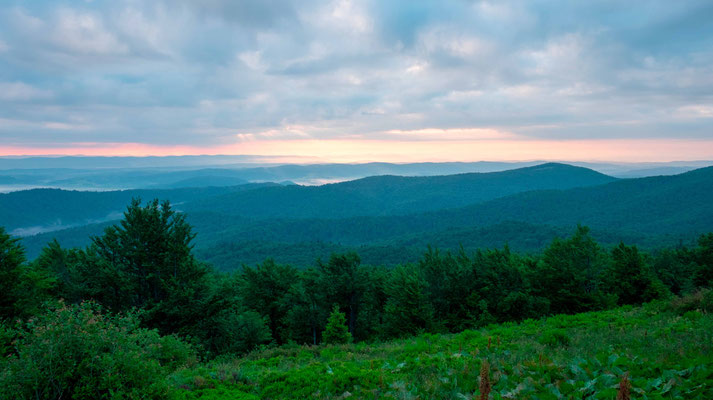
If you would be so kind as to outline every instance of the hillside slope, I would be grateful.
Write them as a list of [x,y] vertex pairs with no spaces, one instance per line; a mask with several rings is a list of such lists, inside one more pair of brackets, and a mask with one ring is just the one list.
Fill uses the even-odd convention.
[[186,212],[207,211],[257,218],[339,218],[361,216],[403,215],[412,213],[458,207],[482,202],[517,193],[541,189],[564,189],[597,185],[615,181],[616,179],[585,168],[561,164],[550,163],[501,172],[463,174],[421,177],[377,176],[339,183],[319,186],[300,186],[272,187],[240,193],[232,193],[194,202],[185,206]]
[[614,310],[566,316],[557,316],[515,324],[492,325],[484,329],[467,331],[453,335],[426,335],[386,343],[333,346],[293,346],[253,353],[246,357],[220,361],[176,373],[172,380],[179,399],[213,398],[269,399],[308,398],[333,399],[403,399],[407,398],[440,399],[476,399],[482,394],[479,376],[488,376],[491,386],[490,399],[615,399],[621,378],[627,375],[631,385],[632,398],[664,399],[713,398],[713,349],[709,334],[713,327],[713,315],[681,308],[670,309],[664,303],[636,308],[626,307]]
[[[180,203],[180,209],[189,212],[205,211],[256,218],[308,218],[312,217],[327,218],[384,215],[396,215],[468,205],[510,194],[541,188],[564,188],[594,185],[616,180],[588,169],[560,164],[544,164],[537,166],[496,173],[480,173],[425,177],[380,176],[335,184],[312,187],[308,186],[269,184],[248,184],[226,187],[197,187],[212,183],[218,186],[243,182],[219,170],[203,170],[167,174],[178,180],[169,180],[166,189],[152,189],[97,192],[69,191],[54,189],[37,189],[0,194],[0,225],[12,232],[22,235],[109,220],[118,217],[133,197],[169,199],[172,203]],[[171,190],[175,186],[189,186]]]
[[[188,221],[195,226],[196,250],[202,259],[212,262],[221,269],[233,269],[244,263],[251,264],[270,256],[282,262],[303,266],[312,263],[317,256],[327,257],[331,251],[356,250],[364,254],[364,263],[383,264],[417,258],[429,244],[447,249],[487,247],[499,247],[507,243],[518,251],[538,251],[554,237],[568,234],[578,222],[592,227],[594,236],[604,245],[616,244],[620,241],[649,248],[689,243],[700,234],[713,230],[713,208],[707,206],[713,187],[713,168],[705,168],[678,175],[624,180],[594,187],[522,193],[463,208],[401,216],[359,217],[336,219],[255,219],[212,212],[188,212]],[[104,225],[98,224],[24,238],[30,257],[36,256],[42,246],[56,236],[64,246],[82,246],[89,242],[88,235],[101,233]],[[392,253],[405,255],[402,259],[387,256]]]
[[273,184],[247,184],[230,187],[216,187],[144,190],[129,190],[100,192],[80,191],[71,191],[56,189],[36,189],[0,194],[0,225],[15,234],[31,234],[34,230],[39,232],[119,218],[133,197],[139,197],[146,200],[158,198],[177,204],[226,193],[249,190],[267,186]]
[[486,227],[506,221],[512,221],[559,226],[572,226],[579,223],[607,230],[620,231],[651,235],[700,233],[710,231],[713,226],[713,207],[708,207],[713,189],[713,166],[674,176],[667,176],[622,180],[598,186],[565,190],[550,190],[526,192],[466,207],[401,216],[359,217],[339,219],[278,219],[237,223],[221,234],[227,241],[246,238],[272,240],[300,241],[309,238],[316,240],[355,244],[384,240],[417,233],[432,233],[456,227]]

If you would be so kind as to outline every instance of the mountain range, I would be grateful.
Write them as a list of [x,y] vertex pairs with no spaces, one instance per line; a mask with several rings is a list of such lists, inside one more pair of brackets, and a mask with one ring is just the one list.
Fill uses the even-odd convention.
[[713,208],[707,206],[713,189],[713,166],[671,176],[618,179],[585,168],[552,163],[506,171],[421,177],[379,176],[320,186],[254,184],[196,189],[144,190],[108,192],[90,192],[33,190],[0,195],[0,224],[17,232],[31,232],[32,227],[17,225],[29,215],[36,226],[59,221],[72,224],[70,228],[23,238],[31,257],[36,256],[43,245],[55,237],[65,246],[87,245],[90,236],[100,234],[113,216],[118,216],[132,197],[170,199],[178,210],[185,212],[197,235],[195,242],[197,255],[223,269],[234,269],[245,263],[255,263],[271,255],[278,261],[306,265],[335,251],[357,250],[367,263],[396,263],[415,259],[429,245],[455,250],[461,247],[470,251],[480,247],[499,247],[507,243],[517,250],[538,251],[554,237],[567,235],[578,224],[588,225],[601,243],[608,245],[623,241],[649,248],[693,241],[699,234],[713,230]]
[[[539,165],[542,161],[512,162],[431,162],[399,164],[378,162],[354,164],[275,164],[264,158],[242,156],[183,156],[175,157],[0,157],[0,193],[37,188],[53,188],[79,190],[107,190],[226,186],[249,182],[264,182],[295,183],[313,185],[353,180],[366,177],[387,175],[408,176],[428,176],[495,172]],[[713,165],[713,160],[663,163],[587,163],[579,162],[570,164],[587,168],[615,177],[628,178],[658,175],[672,175],[707,166]]]

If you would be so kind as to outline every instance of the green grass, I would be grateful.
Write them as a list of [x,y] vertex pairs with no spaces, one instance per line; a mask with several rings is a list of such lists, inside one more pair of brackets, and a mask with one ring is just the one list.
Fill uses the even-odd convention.
[[479,370],[484,359],[490,364],[491,399],[615,399],[620,378],[628,372],[632,386],[632,399],[713,399],[713,315],[699,311],[671,310],[669,303],[657,303],[638,308],[630,307],[500,325],[449,335],[424,334],[414,338],[381,343],[334,346],[291,346],[255,352],[243,358],[220,360],[174,374],[171,378],[178,399],[378,399],[476,399],[479,395]]

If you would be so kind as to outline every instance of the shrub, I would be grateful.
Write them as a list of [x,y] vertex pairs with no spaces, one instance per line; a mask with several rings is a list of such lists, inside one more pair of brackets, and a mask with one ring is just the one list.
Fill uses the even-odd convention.
[[67,306],[61,303],[39,317],[30,320],[19,329],[14,351],[4,360],[0,382],[0,398],[36,399],[133,399],[144,398],[159,399],[169,397],[170,391],[166,377],[176,369],[195,361],[193,349],[175,337],[161,337],[156,331],[140,328],[137,315],[115,316],[104,314],[95,303],[86,302],[79,305]]
[[570,338],[568,334],[564,330],[560,329],[552,329],[554,330],[549,330],[543,333],[539,340],[541,344],[554,347],[557,346],[566,346],[570,343]]
[[699,310],[703,312],[713,312],[713,290],[709,289],[701,289],[697,291],[679,298],[673,299],[670,303],[669,308],[673,311],[681,315],[689,311]]
[[8,355],[12,348],[12,341],[14,340],[16,333],[12,328],[4,323],[0,322],[0,357],[4,357]]
[[235,355],[247,353],[261,346],[271,343],[272,339],[270,330],[266,323],[265,319],[256,312],[252,311],[239,312],[235,310],[223,310],[211,321],[214,325],[211,331],[211,335],[202,341],[210,350],[214,354],[228,354]]
[[346,323],[346,319],[343,313],[339,311],[339,307],[335,304],[328,320],[323,336],[324,342],[327,344],[342,344],[351,342],[352,337],[347,328]]

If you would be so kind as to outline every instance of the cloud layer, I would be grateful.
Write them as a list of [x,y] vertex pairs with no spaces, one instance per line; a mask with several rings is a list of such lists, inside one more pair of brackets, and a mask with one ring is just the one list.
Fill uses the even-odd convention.
[[[614,1],[577,2],[559,1],[393,1],[171,0],[39,1],[7,0],[0,7],[0,154],[58,152],[89,147],[110,153],[117,143],[163,152],[224,151],[272,154],[277,151],[309,152],[310,144],[326,142],[332,151],[349,155],[349,147],[332,149],[336,143],[361,149],[365,144],[431,143],[448,160],[449,141],[474,148],[509,142],[490,158],[524,158],[517,149],[528,143],[565,143],[563,149],[578,143],[640,143],[650,155],[671,145],[677,158],[713,158],[713,8],[711,1],[649,1],[624,6]],[[625,152],[599,151],[590,158],[622,157]],[[545,150],[532,158],[552,157]],[[459,152],[453,152],[453,159],[463,159]]]

